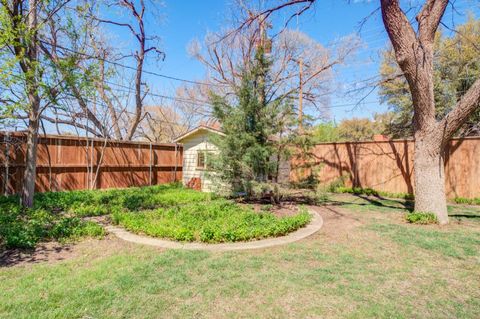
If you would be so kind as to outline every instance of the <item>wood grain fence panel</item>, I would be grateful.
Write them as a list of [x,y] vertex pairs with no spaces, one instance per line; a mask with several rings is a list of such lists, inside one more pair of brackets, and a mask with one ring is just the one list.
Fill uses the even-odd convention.
[[[290,162],[291,169],[290,174],[290,181],[298,182],[309,177],[315,179],[322,185],[327,185],[343,179],[346,186],[355,187],[371,188],[382,191],[396,193],[414,193],[413,158],[414,142],[410,140],[395,140],[390,141],[331,143],[318,144],[312,150],[311,154],[303,154],[297,153]],[[461,139],[451,139],[445,159],[446,190],[448,198],[461,197],[471,198],[480,197],[480,137]]]
[[[40,192],[50,191],[73,190],[92,188],[121,188],[166,183],[181,180],[182,160],[182,147],[174,144],[153,144],[142,142],[105,141],[101,139],[90,139],[67,136],[46,135],[39,138],[39,142],[37,158],[37,167],[36,190]],[[25,164],[25,134],[19,133],[0,133],[0,184],[2,193],[14,194],[20,192]]]

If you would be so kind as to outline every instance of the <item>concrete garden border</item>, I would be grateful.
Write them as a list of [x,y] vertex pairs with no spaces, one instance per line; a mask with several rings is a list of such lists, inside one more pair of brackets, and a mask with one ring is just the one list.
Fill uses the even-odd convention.
[[122,240],[139,244],[147,245],[169,249],[199,250],[216,251],[232,251],[258,249],[283,245],[295,242],[305,238],[315,233],[321,229],[323,225],[323,220],[319,213],[309,208],[309,212],[312,216],[312,220],[308,225],[293,232],[285,236],[245,242],[211,244],[199,243],[183,243],[176,241],[143,236],[134,234],[122,228],[110,225],[106,226],[106,230]]

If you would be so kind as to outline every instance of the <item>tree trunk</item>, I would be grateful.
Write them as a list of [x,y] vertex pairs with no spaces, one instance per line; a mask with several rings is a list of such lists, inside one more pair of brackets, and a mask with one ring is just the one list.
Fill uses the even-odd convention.
[[28,99],[29,103],[29,119],[26,146],[25,170],[21,193],[21,204],[25,207],[33,207],[36,176],[37,144],[40,115],[40,99],[38,90],[39,86],[38,79],[38,50],[37,27],[37,0],[29,0],[28,28],[33,34],[28,45],[26,55],[27,59],[23,64],[23,69],[25,73]]
[[415,211],[420,212],[434,213],[437,217],[439,224],[448,224],[448,217],[445,190],[444,152],[442,144],[431,139],[416,137],[415,140],[414,159],[415,191]]
[[[38,136],[39,120],[37,115],[38,111],[38,107],[39,103],[35,103],[37,104],[36,111],[32,110],[29,112],[31,113],[29,121],[26,145],[26,163],[21,193],[21,202],[22,206],[27,207],[33,207],[36,176],[36,162],[37,156]],[[36,102],[40,102],[39,101],[37,96]]]

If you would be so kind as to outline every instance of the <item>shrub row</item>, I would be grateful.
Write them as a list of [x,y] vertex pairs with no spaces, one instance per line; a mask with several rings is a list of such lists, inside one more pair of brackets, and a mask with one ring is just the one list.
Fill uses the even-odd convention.
[[[340,186],[331,189],[331,192],[336,193],[348,193],[357,195],[378,196],[389,198],[396,198],[410,200],[414,200],[414,195],[406,193],[394,193],[379,191],[369,188],[361,188],[355,187],[355,188]],[[456,197],[453,201],[458,204],[476,205],[480,205],[480,198],[470,198]]]

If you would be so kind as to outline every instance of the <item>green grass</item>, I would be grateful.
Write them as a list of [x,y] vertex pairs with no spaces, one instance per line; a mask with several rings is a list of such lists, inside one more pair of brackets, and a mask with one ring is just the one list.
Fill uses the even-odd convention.
[[[335,205],[350,209],[357,212],[385,212],[383,213],[394,212],[409,216],[413,210],[415,204],[412,200],[370,197],[366,196],[347,193],[330,193],[327,199],[322,203],[328,205]],[[447,205],[449,217],[453,220],[463,220],[480,221],[480,207],[467,205],[450,204]]]
[[480,318],[480,224],[467,222],[446,227],[432,226],[427,227],[408,224],[401,221],[402,214],[395,210],[365,212],[342,207],[341,215],[324,213],[325,225],[321,232],[297,243],[263,250],[222,253],[176,250],[158,250],[147,246],[112,243],[110,249],[107,240],[81,247],[76,257],[52,264],[34,264],[0,269],[0,318],[257,318]]
[[[102,240],[83,241],[69,248],[73,253],[64,260],[47,263],[30,263],[0,268],[0,318],[463,318],[480,318],[480,225],[478,208],[456,205],[448,207],[450,215],[460,217],[447,226],[406,224],[404,217],[408,201],[379,199],[374,201],[349,194],[332,194],[326,202],[331,210],[323,210],[324,226],[320,232],[293,244],[266,249],[226,253],[177,250],[161,250],[151,247],[132,244],[108,237]],[[202,209],[202,202],[209,198],[188,200],[188,195],[175,209],[179,211],[194,207]],[[153,210],[143,211],[138,215],[164,213],[169,209],[160,207]],[[81,229],[95,234],[95,226],[89,224]],[[229,204],[217,199],[211,199],[211,205]],[[117,208],[115,196],[105,203]],[[167,187],[166,198],[176,193]]]
[[471,232],[466,230],[448,231],[442,231],[438,229],[431,229],[423,227],[409,227],[404,225],[386,224],[375,224],[370,226],[371,229],[401,245],[406,247],[410,247],[416,249],[421,249],[435,252],[444,256],[452,257],[462,259],[466,259],[469,257],[479,257],[480,249],[480,232]]
[[311,219],[309,214],[303,207],[298,214],[280,218],[269,212],[255,212],[252,208],[239,205],[233,202],[225,200],[212,200],[214,201],[198,202],[188,205],[182,205],[169,208],[161,208],[153,211],[133,212],[115,212],[112,216],[113,222],[131,231],[155,237],[168,238],[183,241],[198,241],[211,243],[245,241],[270,237],[282,236],[306,225]]

